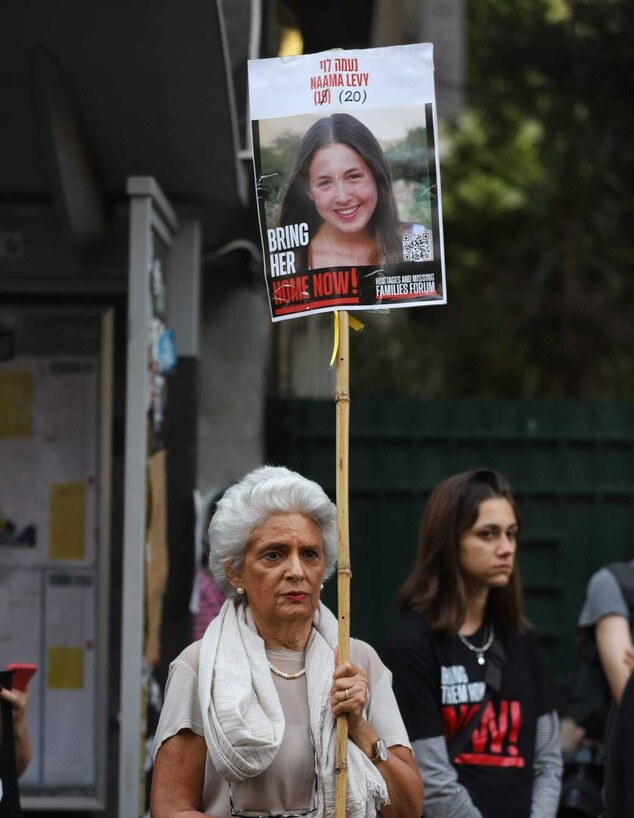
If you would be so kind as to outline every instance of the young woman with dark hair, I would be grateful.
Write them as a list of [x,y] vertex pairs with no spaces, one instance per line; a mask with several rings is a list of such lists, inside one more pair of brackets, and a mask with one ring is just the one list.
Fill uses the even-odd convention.
[[391,633],[384,659],[393,674],[394,688],[416,758],[426,783],[424,807],[425,818],[551,818],[556,815],[560,792],[561,764],[554,688],[544,668],[537,639],[523,614],[519,573],[515,558],[520,527],[519,513],[508,482],[493,470],[478,470],[457,474],[440,483],[431,495],[422,518],[415,564],[399,595],[401,615]]
[[390,169],[377,139],[365,125],[349,114],[335,113],[314,123],[302,138],[295,165],[285,191],[280,218],[280,227],[304,223],[308,225],[309,244],[296,250],[296,266],[297,270],[356,265],[365,266],[401,262],[403,258],[402,237],[404,233],[419,232],[424,229],[421,225],[400,222],[393,192]]
[[[454,475],[439,485],[428,505],[422,520],[415,565],[402,587],[399,596],[399,609],[403,613],[411,609],[425,612],[430,627],[455,633],[459,631],[467,613],[469,576],[461,571],[459,543],[461,536],[473,526],[477,519],[481,503],[491,499],[506,501],[500,504],[514,521],[508,539],[515,543],[521,523],[518,509],[507,481],[495,472],[483,471]],[[503,625],[518,631],[527,631],[528,624],[523,614],[519,572],[510,553],[500,572],[500,579],[482,593],[481,598],[486,599],[487,613],[493,624]]]

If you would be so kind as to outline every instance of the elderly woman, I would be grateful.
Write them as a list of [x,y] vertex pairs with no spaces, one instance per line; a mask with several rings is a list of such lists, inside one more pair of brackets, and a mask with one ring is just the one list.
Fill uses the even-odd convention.
[[391,676],[371,646],[351,639],[351,662],[337,664],[337,621],[318,598],[325,579],[333,573],[336,557],[336,509],[319,485],[285,468],[265,466],[255,470],[225,492],[210,525],[210,569],[228,598],[200,641],[188,646],[171,665],[164,704],[153,747],[154,767],[151,800],[152,818],[202,815],[224,817],[331,815],[334,810],[335,718],[346,713],[349,725],[347,815],[362,818],[378,815],[419,818],[422,806],[422,784],[391,688]]

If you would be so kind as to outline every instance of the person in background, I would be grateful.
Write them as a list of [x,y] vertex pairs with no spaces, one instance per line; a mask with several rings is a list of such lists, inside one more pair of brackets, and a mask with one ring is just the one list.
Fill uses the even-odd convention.
[[557,814],[562,768],[554,687],[544,667],[538,641],[523,614],[516,556],[520,523],[518,510],[507,480],[492,470],[474,470],[449,477],[434,489],[424,511],[414,566],[401,589],[399,600],[401,614],[389,636],[384,662],[392,670],[394,689],[425,784],[424,814],[426,818],[552,818]]
[[225,600],[225,595],[213,578],[209,571],[207,565],[198,568],[198,610],[192,615],[193,635],[194,641],[200,640],[209,624],[218,614]]
[[28,702],[28,692],[1,688],[0,697],[10,705],[12,715],[16,768],[17,776],[21,777],[26,770],[32,758],[32,748],[26,721],[26,714]]
[[589,815],[600,815],[603,810],[603,794],[606,777],[606,750],[616,711],[631,673],[634,662],[634,651],[632,647],[632,628],[634,624],[634,562],[612,562],[596,572],[590,578],[579,618],[575,661],[572,666],[566,698],[566,711],[561,721],[560,740],[565,760],[560,815],[576,815],[581,803]]
[[190,603],[190,610],[192,614],[192,632],[194,641],[201,639],[208,625],[219,612],[225,599],[225,595],[211,575],[209,568],[209,547],[208,532],[210,523],[219,501],[228,487],[224,486],[204,496],[197,492],[195,498],[196,510],[201,519],[196,524],[196,531],[199,538],[196,551],[196,557],[199,563],[195,576]]
[[321,584],[333,573],[337,555],[336,508],[319,485],[286,468],[266,466],[253,471],[224,492],[209,526],[210,566],[215,579],[228,598],[202,638],[185,649],[170,666],[165,699],[152,751],[154,766],[151,794],[152,818],[205,815],[221,818],[283,814],[324,816],[334,811],[336,718],[346,713],[348,721],[348,750],[346,815],[350,818],[421,818],[422,783],[392,690],[390,674],[369,644],[352,639],[349,662],[337,662],[338,624],[332,613],[320,601]]
[[568,711],[574,727],[573,735],[575,744],[586,738],[602,744],[607,738],[614,709],[620,700],[631,673],[634,662],[634,647],[632,637],[634,626],[634,560],[627,562],[613,563],[598,570],[590,578],[578,622],[579,629],[587,644],[595,646],[602,673],[613,701],[612,712],[595,713],[592,709],[593,701],[587,701],[588,691],[580,688],[573,683],[569,698]]

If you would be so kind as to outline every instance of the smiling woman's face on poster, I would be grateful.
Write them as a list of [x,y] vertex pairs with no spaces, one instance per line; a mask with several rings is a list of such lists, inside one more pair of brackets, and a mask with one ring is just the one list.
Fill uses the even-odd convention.
[[377,206],[378,196],[377,184],[372,172],[360,154],[345,143],[332,143],[316,150],[309,165],[307,182],[308,194],[322,223],[317,229],[309,245],[307,266],[312,270],[330,266],[343,266],[350,265],[365,266],[379,263],[379,250],[372,220]]
[[326,224],[330,226],[335,233],[352,234],[360,232],[366,229],[373,215],[377,202],[377,186],[371,171],[361,156],[348,145],[337,143],[318,149],[315,153],[309,168],[308,191],[318,213]]

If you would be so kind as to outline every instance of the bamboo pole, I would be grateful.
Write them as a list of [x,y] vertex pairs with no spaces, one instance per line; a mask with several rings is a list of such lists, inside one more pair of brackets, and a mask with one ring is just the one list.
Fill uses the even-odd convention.
[[[350,587],[351,571],[349,545],[348,486],[349,458],[349,419],[350,405],[349,382],[349,317],[347,311],[337,311],[339,341],[338,346],[336,368],[336,489],[338,548],[338,656],[340,664],[349,661],[350,618]],[[335,818],[345,818],[346,808],[348,740],[348,725],[347,714],[337,717],[336,732],[335,788]]]

